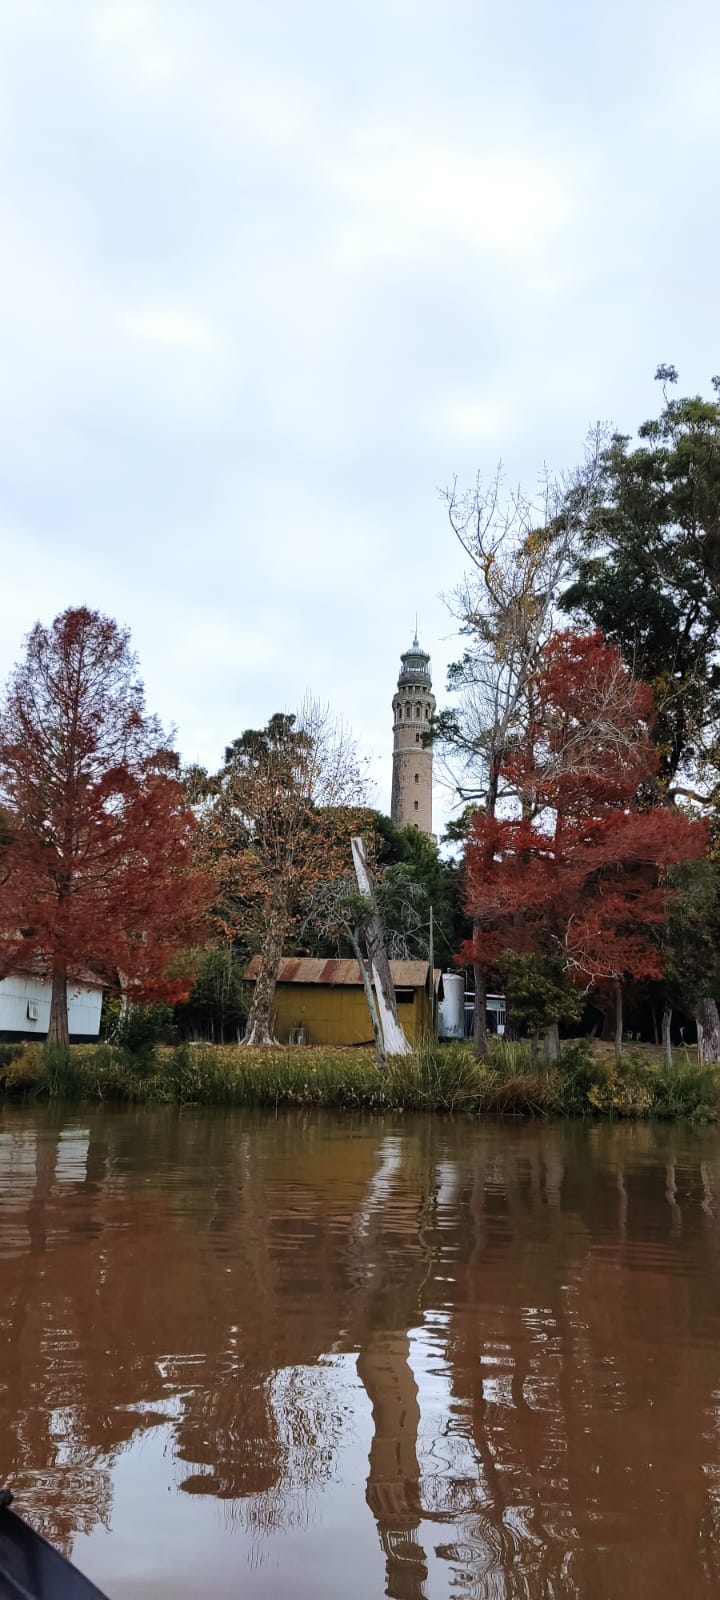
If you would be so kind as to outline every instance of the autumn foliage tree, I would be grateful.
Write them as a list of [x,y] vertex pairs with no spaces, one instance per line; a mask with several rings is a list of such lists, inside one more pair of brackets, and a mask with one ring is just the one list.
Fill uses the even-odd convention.
[[244,1039],[249,1046],[272,1043],[272,1013],[279,962],[287,942],[301,922],[318,884],[342,876],[350,860],[350,839],[357,827],[364,786],[354,743],[323,707],[309,700],[296,715],[276,713],[263,730],[247,730],[227,749],[224,767],[204,784],[203,827],[205,852],[215,874],[217,886],[216,917],[221,932],[228,941],[255,943],[261,958]]
[[650,689],[634,680],[615,651],[598,632],[585,636],[570,632],[554,635],[544,649],[531,686],[531,713],[521,737],[504,755],[502,769],[516,804],[505,816],[476,812],[466,850],[466,896],[474,921],[474,935],[461,957],[495,973],[507,954],[540,956],[575,985],[615,996],[618,1050],[622,1027],[621,993],[624,982],[661,977],[662,955],[658,932],[666,922],[670,893],[666,878],[668,868],[703,855],[706,839],[705,826],[672,809],[648,805],[659,755],[650,734],[653,709]]
[[158,721],[145,713],[143,688],[127,633],[112,620],[86,608],[70,608],[47,628],[37,623],[28,638],[25,658],[12,673],[0,713],[0,802],[8,821],[0,846],[0,976],[17,967],[38,965],[53,978],[49,1043],[68,1041],[67,978],[87,967],[109,984],[119,984],[127,999],[180,999],[193,982],[177,965],[178,952],[196,940],[207,903],[209,883],[194,863],[192,844],[195,825]]

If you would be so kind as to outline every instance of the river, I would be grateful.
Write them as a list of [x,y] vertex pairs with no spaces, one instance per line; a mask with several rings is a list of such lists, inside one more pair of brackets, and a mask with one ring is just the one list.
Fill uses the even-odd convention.
[[673,1126],[487,1123],[443,1120],[51,1106],[0,1110],[0,1478],[14,1488],[19,1508],[115,1600],[434,1600],[532,1600],[579,1595],[599,1600],[716,1594],[720,1580],[720,1143],[716,1131]]

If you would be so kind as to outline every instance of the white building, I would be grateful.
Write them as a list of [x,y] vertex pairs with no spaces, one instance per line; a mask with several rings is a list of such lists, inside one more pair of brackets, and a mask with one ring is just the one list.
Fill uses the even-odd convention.
[[[0,981],[0,1040],[8,1041],[36,1039],[45,1040],[49,1026],[52,985],[50,979],[27,972],[16,972]],[[71,1040],[75,1042],[95,1042],[99,1034],[103,989],[100,983],[92,981],[88,975],[83,981],[68,976],[67,986],[69,1031]]]

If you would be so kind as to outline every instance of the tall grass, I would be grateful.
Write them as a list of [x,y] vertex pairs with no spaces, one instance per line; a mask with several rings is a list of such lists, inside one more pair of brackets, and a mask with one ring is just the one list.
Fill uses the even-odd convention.
[[536,1062],[529,1044],[492,1040],[486,1061],[478,1064],[467,1045],[424,1045],[411,1056],[392,1059],[386,1074],[378,1073],[370,1050],[277,1047],[247,1051],[235,1046],[185,1045],[136,1060],[129,1051],[108,1044],[49,1049],[40,1045],[0,1046],[0,1097],[262,1107],[297,1106],[358,1110],[510,1115],[517,1116],[652,1117],[720,1120],[720,1069],[704,1069],[689,1061],[672,1069],[662,1068],[637,1051],[617,1063],[586,1040],[569,1042],[561,1049],[559,1061],[551,1067]]

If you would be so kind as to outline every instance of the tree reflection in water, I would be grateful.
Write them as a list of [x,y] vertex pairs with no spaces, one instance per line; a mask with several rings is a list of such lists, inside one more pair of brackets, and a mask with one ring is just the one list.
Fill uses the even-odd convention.
[[[482,1127],[426,1119],[404,1124],[300,1116],[275,1119],[219,1113],[69,1112],[7,1110],[0,1125],[0,1446],[4,1475],[31,1521],[68,1552],[76,1535],[112,1525],[114,1478],[120,1461],[159,1425],[170,1432],[173,1484],[185,1495],[220,1501],[249,1550],[293,1529],[331,1542],[334,1496],[353,1494],[356,1521],[372,1513],[391,1600],[432,1600],[441,1595],[537,1600],[542,1596],[624,1596],[630,1579],[638,1596],[710,1594],[717,1587],[720,1467],[717,1428],[720,1367],[718,1272],[720,1165],[712,1132],[639,1127]],[[252,1595],[252,1566],[242,1592]]]

